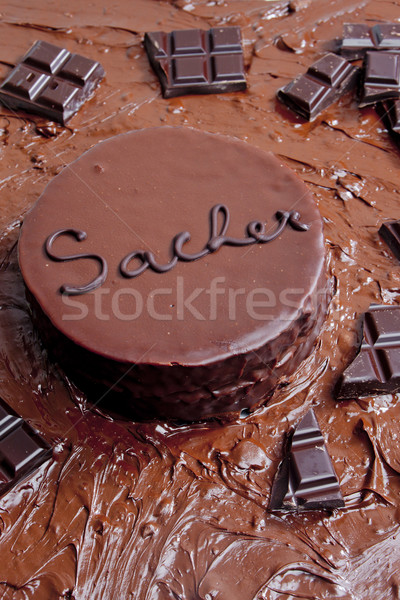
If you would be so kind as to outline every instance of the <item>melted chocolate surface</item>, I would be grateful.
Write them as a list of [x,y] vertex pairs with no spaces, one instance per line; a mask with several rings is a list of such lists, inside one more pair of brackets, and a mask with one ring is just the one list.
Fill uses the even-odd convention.
[[[138,599],[287,600],[293,597],[390,600],[398,598],[400,586],[400,450],[396,439],[400,434],[400,407],[397,394],[334,403],[331,393],[333,384],[355,354],[359,344],[357,323],[371,303],[399,304],[400,274],[393,256],[377,233],[383,221],[399,219],[399,151],[372,108],[360,110],[349,95],[327,109],[309,124],[277,103],[275,92],[318,59],[342,33],[343,22],[375,24],[396,19],[399,2],[334,0],[330,2],[299,1],[272,3],[256,0],[211,3],[200,0],[167,2],[138,1],[116,2],[105,8],[97,2],[51,6],[38,0],[34,5],[15,1],[2,6],[1,73],[3,77],[38,37],[102,63],[108,76],[66,129],[37,117],[1,110],[2,150],[0,157],[1,206],[0,331],[0,395],[56,448],[56,460],[43,466],[0,499],[0,598]],[[33,326],[14,247],[22,217],[57,172],[98,141],[135,128],[153,127],[162,124],[188,126],[236,136],[262,149],[272,150],[312,188],[323,216],[330,275],[336,279],[336,291],[317,348],[266,406],[239,420],[176,426],[114,420],[98,411],[89,411],[83,396],[48,357]],[[146,31],[217,27],[227,22],[241,25],[249,91],[230,94],[163,100],[140,41]],[[274,475],[282,457],[285,433],[300,420],[313,405],[342,489],[347,509],[334,513],[270,514],[267,510]]]

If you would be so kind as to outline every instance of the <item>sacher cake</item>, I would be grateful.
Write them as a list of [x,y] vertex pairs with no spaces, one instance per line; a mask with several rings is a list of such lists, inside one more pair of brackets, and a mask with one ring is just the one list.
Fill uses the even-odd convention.
[[[1,105],[0,206],[0,599],[36,599],[275,600],[298,598],[396,599],[400,589],[400,474],[398,381],[399,299],[398,185],[397,76],[389,83],[371,73],[373,65],[396,65],[397,2],[233,1],[153,1],[52,5],[37,1],[33,6],[8,4],[1,7]],[[383,106],[359,108],[363,73]],[[325,91],[313,104],[313,89]]]
[[255,407],[308,356],[326,313],[328,298],[322,221],[312,195],[298,177],[273,157],[238,141],[186,128],[161,127],[123,134],[99,144],[69,166],[51,182],[24,221],[18,246],[19,262],[23,278],[38,307],[39,328],[68,375],[85,390],[90,401],[102,399],[119,414],[190,421]]

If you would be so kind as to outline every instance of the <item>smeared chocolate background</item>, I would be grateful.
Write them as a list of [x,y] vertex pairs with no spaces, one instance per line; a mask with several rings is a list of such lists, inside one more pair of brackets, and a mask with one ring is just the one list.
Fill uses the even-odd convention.
[[[73,0],[66,6],[38,1],[33,6],[23,2],[1,3],[0,60],[2,78],[36,39],[44,39],[102,62],[107,75],[97,92],[65,129],[39,118],[1,111],[0,179],[1,183],[0,354],[0,395],[56,446],[55,461],[44,466],[0,500],[0,599],[34,598],[176,600],[281,600],[295,598],[396,599],[400,592],[400,407],[394,395],[335,404],[329,390],[355,352],[358,316],[373,302],[398,303],[400,296],[400,266],[376,232],[385,219],[399,219],[399,148],[383,128],[373,109],[360,110],[349,95],[308,125],[276,102],[275,91],[305,69],[340,37],[343,21],[377,23],[398,19],[400,2],[334,0],[269,3],[260,0],[168,2],[141,0],[112,3],[109,8],[96,0],[88,5]],[[233,135],[263,149],[272,150],[307,182],[317,198],[324,219],[330,272],[338,287],[318,347],[264,409],[234,422],[182,426],[114,421],[99,412],[89,411],[81,394],[48,359],[32,326],[14,248],[21,218],[56,172],[95,143],[123,131],[162,124],[183,125]],[[146,30],[220,26],[227,23],[242,26],[249,90],[244,93],[163,100],[140,41]],[[335,514],[270,515],[267,510],[271,484],[282,453],[285,434],[304,414],[313,405],[344,492],[347,509]]]

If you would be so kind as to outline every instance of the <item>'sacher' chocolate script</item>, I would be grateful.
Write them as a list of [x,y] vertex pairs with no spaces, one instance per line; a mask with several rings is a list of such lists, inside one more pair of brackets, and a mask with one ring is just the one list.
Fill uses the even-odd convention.
[[[228,207],[221,204],[213,207],[210,211],[210,234],[203,250],[194,254],[188,254],[183,251],[183,245],[192,239],[190,233],[186,231],[175,236],[172,242],[172,256],[170,261],[166,264],[157,263],[153,253],[149,251],[135,250],[122,259],[118,269],[125,278],[134,278],[140,275],[148,268],[157,273],[165,273],[171,270],[179,261],[190,262],[200,259],[218,250],[222,245],[241,247],[259,243],[265,244],[277,238],[288,224],[297,231],[306,231],[309,225],[299,222],[300,214],[296,211],[278,211],[275,216],[279,223],[272,233],[267,234],[265,223],[258,221],[251,221],[246,228],[247,237],[240,239],[225,235],[228,229],[230,216]],[[104,257],[94,254],[83,254],[63,256],[59,256],[53,252],[53,245],[57,238],[63,235],[71,235],[78,241],[84,241],[87,236],[86,232],[74,229],[61,229],[49,236],[46,241],[45,246],[46,253],[53,261],[62,262],[81,259],[93,259],[100,263],[102,272],[88,285],[76,287],[64,284],[59,288],[62,294],[77,295],[93,291],[99,287],[105,282],[108,271],[108,263]],[[133,259],[137,259],[141,262],[140,266],[133,270],[129,270],[128,266]],[[222,223],[218,232],[218,225],[219,215],[222,215]]]

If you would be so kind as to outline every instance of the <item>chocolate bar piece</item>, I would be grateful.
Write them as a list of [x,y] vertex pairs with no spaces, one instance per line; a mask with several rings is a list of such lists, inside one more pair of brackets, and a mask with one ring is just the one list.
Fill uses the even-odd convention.
[[379,230],[379,234],[389,247],[399,262],[400,260],[400,220],[387,222],[382,224]]
[[350,60],[356,60],[365,56],[366,51],[371,50],[400,50],[400,23],[383,23],[370,27],[366,24],[354,23],[347,23],[343,25],[343,37],[340,49],[341,55]]
[[99,63],[77,54],[72,54],[68,51],[43,41],[37,41],[20,62],[11,72],[0,87],[0,100],[8,109],[20,109],[42,115],[52,120],[65,124],[91,95],[104,76],[104,69]]
[[38,467],[51,456],[51,449],[44,439],[21,418],[14,413],[0,397],[0,496],[20,481],[33,470]]
[[168,98],[190,94],[204,94],[239,91],[246,89],[240,27],[231,27],[215,28],[205,31],[199,29],[174,31],[170,33],[158,32],[146,33],[144,41],[146,51],[151,65],[160,81],[164,98]]
[[392,99],[382,102],[378,103],[377,110],[382,119],[385,126],[397,141],[399,141],[400,127],[400,99]]
[[386,52],[382,53],[372,52],[367,52],[365,60],[365,71],[360,107],[364,107],[378,102],[400,97],[400,52]]
[[277,94],[279,99],[290,108],[308,120],[313,120],[323,110],[333,103],[341,96],[355,87],[359,77],[360,69],[352,65],[344,59],[332,53],[328,53],[308,68],[307,73],[297,77],[290,83],[279,90]]
[[343,507],[344,503],[339,484],[319,426],[313,410],[311,408],[297,426],[292,436],[289,449],[278,469],[272,488],[269,507],[271,511],[282,510],[328,510]]
[[379,394],[393,393],[400,390],[400,307],[396,306],[376,305],[371,305],[368,311],[363,316],[363,334],[361,346],[354,360],[341,376],[335,388],[335,395],[338,400],[354,398]]

